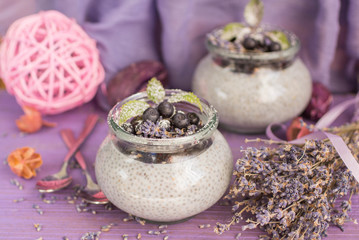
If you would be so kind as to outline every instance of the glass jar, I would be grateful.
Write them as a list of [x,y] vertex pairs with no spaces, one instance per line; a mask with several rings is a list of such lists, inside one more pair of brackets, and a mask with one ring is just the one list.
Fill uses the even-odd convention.
[[[200,213],[210,207],[221,198],[228,186],[232,175],[233,163],[231,151],[225,139],[217,129],[218,123],[218,116],[216,110],[204,100],[202,99],[203,112],[193,105],[188,103],[175,103],[176,110],[192,111],[197,113],[204,125],[200,130],[192,135],[167,139],[157,139],[140,137],[126,132],[117,124],[118,112],[122,105],[131,100],[143,100],[149,102],[145,92],[133,95],[114,106],[108,116],[108,124],[111,132],[102,143],[97,154],[95,170],[98,183],[104,193],[113,204],[127,213],[149,220],[157,222],[170,222],[179,221]],[[172,94],[181,90],[166,90],[166,99]]]
[[287,31],[283,31],[286,35],[290,43],[290,47],[284,50],[273,52],[232,52],[220,46],[213,45],[207,37],[205,44],[210,53],[202,59],[195,70],[192,87],[194,92],[207,100],[217,109],[220,119],[220,125],[230,130],[243,133],[256,133],[263,132],[268,125],[273,122],[284,122],[298,115],[304,110],[310,99],[312,88],[311,78],[308,70],[301,60],[296,56],[300,48],[300,40],[292,33]]

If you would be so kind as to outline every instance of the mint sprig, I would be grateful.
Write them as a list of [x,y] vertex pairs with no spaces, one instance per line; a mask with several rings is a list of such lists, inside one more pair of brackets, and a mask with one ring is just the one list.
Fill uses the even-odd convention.
[[157,104],[163,101],[165,97],[165,90],[162,85],[161,82],[154,77],[148,82],[148,83],[146,91],[149,99],[155,103],[157,103]]
[[[118,113],[118,124],[120,126],[131,118],[140,115],[142,115],[145,110],[150,107],[150,104],[142,100],[131,100],[124,104],[120,109]],[[148,83],[146,91],[149,99],[150,100],[155,103],[158,104],[165,99],[165,90],[160,82],[156,78],[152,78]],[[173,95],[169,97],[168,102],[172,103],[179,102],[183,101],[191,103],[198,106],[202,112],[202,106],[200,100],[196,95],[191,92],[184,92],[184,91]]]
[[150,106],[147,102],[138,100],[132,100],[122,105],[119,114],[118,124],[121,125],[131,118],[138,115],[142,115],[145,110]]
[[197,106],[200,110],[202,113],[203,109],[200,100],[194,93],[190,92],[182,92],[172,95],[168,100],[168,102],[172,103],[181,102],[183,101],[188,102]]
[[263,4],[261,0],[250,0],[250,1],[246,6],[244,10],[244,17],[245,21],[249,26],[254,28],[259,26],[260,23],[263,17],[264,9],[264,8]]

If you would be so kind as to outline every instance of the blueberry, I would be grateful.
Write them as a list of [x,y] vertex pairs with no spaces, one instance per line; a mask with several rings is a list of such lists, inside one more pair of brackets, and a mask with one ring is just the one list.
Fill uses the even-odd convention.
[[269,49],[271,50],[269,51],[280,51],[281,49],[281,45],[277,42],[272,42]]
[[264,51],[270,51],[270,47],[272,43],[272,41],[269,37],[265,36],[263,40],[262,46],[263,46]]
[[257,43],[255,39],[248,37],[244,39],[242,43],[243,47],[248,50],[254,50],[256,47]]
[[144,112],[142,117],[144,122],[148,120],[152,122],[156,122],[159,117],[159,112],[154,108],[151,107],[147,108]]
[[198,125],[199,121],[200,120],[198,115],[197,114],[193,112],[189,112],[188,114],[187,112],[187,117],[189,120],[190,124],[197,125]]
[[172,116],[174,112],[174,108],[173,104],[170,103],[166,101],[165,101],[161,103],[160,103],[157,108],[158,111],[160,115],[164,117],[164,118],[168,118]]
[[173,117],[173,122],[174,126],[180,129],[187,127],[189,124],[189,120],[186,116],[185,114],[180,113],[176,113]]

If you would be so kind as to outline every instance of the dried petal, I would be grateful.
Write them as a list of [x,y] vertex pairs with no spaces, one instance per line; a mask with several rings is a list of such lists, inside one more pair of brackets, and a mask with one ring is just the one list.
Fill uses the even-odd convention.
[[23,115],[18,119],[16,120],[16,124],[20,131],[28,133],[32,133],[36,132],[41,129],[42,125],[49,127],[53,127],[57,124],[48,122],[42,120],[42,117],[39,111],[31,107],[24,106],[23,109],[25,115]]
[[10,167],[13,172],[17,175],[26,179],[29,179],[35,176],[36,176],[36,171],[34,171],[42,165],[42,159],[40,154],[36,153],[34,149],[29,147],[22,147],[24,148],[19,148],[15,150],[9,154],[7,160]]
[[136,62],[131,64],[118,72],[109,82],[107,86],[107,97],[109,105],[112,106],[121,100],[139,91],[146,90],[147,83],[152,77],[156,77],[164,86],[167,86],[168,80],[168,75],[167,71],[162,63],[155,61],[147,60]]
[[318,82],[314,82],[313,85],[312,96],[310,101],[307,107],[304,112],[304,116],[314,121],[316,121],[322,117],[328,110],[333,100],[333,97],[331,93],[322,83]]
[[286,134],[288,142],[289,141],[300,138],[311,133],[312,132],[306,125],[301,117],[298,117],[294,119],[293,120],[288,128]]

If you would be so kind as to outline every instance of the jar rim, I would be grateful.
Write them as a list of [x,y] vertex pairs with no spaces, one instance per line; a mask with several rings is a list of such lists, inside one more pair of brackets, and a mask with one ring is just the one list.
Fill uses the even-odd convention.
[[[282,32],[287,36],[290,43],[290,46],[286,49],[278,51],[270,52],[234,52],[217,45],[215,45],[210,41],[208,33],[205,40],[205,45],[208,51],[211,53],[217,54],[221,56],[237,60],[264,61],[276,61],[279,59],[288,59],[292,58],[297,54],[301,47],[301,44],[299,39],[293,32],[276,27],[271,25],[261,25],[261,29],[268,30],[278,30]],[[211,33],[223,29],[223,25],[211,31]]]
[[[179,138],[165,138],[161,139],[153,138],[147,138],[139,136],[129,133],[119,126],[116,121],[116,118],[118,118],[118,113],[122,105],[132,100],[146,100],[150,102],[147,96],[147,92],[141,92],[134,94],[119,102],[110,110],[107,119],[108,124],[112,134],[114,134],[118,138],[129,143],[133,144],[137,144],[143,146],[148,146],[159,147],[167,149],[172,149],[177,148],[180,146],[187,145],[185,146],[198,144],[200,140],[210,138],[216,129],[217,129],[219,120],[217,110],[210,104],[205,100],[199,97],[203,110],[201,114],[205,115],[207,119],[206,123],[195,133],[191,135],[178,137]],[[184,92],[183,90],[175,89],[166,89],[165,91],[166,95],[165,99],[166,99],[173,94],[177,93]],[[185,102],[194,107],[199,110],[199,108],[194,106],[195,105]]]

